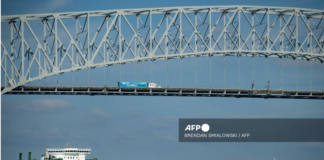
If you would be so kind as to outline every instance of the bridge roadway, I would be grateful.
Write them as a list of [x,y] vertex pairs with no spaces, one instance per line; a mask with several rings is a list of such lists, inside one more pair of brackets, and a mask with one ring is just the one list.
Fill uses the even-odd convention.
[[[97,95],[105,95],[144,96],[181,96],[204,97],[225,97],[248,98],[273,98],[296,99],[324,99],[324,91],[303,91],[281,90],[263,90],[241,89],[216,89],[194,88],[131,88],[109,87],[105,86],[101,87],[84,87],[62,86],[20,86],[4,94],[21,95],[88,95],[92,96]],[[6,86],[1,86],[2,91]]]

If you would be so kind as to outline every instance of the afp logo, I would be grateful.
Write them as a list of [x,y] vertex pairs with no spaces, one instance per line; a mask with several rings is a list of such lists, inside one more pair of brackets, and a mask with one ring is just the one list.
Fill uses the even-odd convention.
[[201,125],[187,125],[187,128],[186,126],[185,131],[197,131],[201,129],[203,132],[208,132],[210,130],[210,126],[208,124],[205,124]]

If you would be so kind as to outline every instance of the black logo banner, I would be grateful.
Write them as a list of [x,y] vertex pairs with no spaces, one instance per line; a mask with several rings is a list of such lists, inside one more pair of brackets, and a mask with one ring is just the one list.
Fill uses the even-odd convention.
[[179,119],[179,142],[324,142],[324,119]]

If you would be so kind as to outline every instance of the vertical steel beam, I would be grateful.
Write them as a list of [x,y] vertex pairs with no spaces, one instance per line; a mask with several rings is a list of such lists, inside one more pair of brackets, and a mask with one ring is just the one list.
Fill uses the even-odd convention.
[[269,47],[270,43],[270,17],[269,12],[270,8],[267,8],[267,55],[270,54],[271,50],[270,49],[270,45]]
[[238,16],[238,24],[239,22],[238,27],[239,27],[238,30],[239,30],[237,36],[238,36],[239,46],[238,51],[239,49],[238,58],[238,73],[239,71],[238,76],[238,80],[239,90],[240,88],[240,64],[241,48],[241,43],[240,39],[241,33],[241,13],[242,9],[240,8],[239,7]]
[[255,13],[252,13],[252,49],[254,54],[255,52],[255,30],[254,25],[255,27],[254,23],[254,19]]
[[152,41],[154,37],[152,37],[152,27],[153,29],[152,24],[152,11],[151,9],[149,13],[150,19],[150,24],[149,28],[150,32],[150,56],[153,57],[154,55],[153,51],[152,53],[153,49],[152,51],[153,45],[153,41]]
[[[38,76],[42,75],[41,74],[41,46],[40,48],[39,44],[37,48],[39,49],[38,55],[39,55],[38,59],[39,65],[39,72]],[[37,54],[37,53],[36,52],[36,54]],[[35,54],[35,56],[36,56],[36,55]]]
[[226,14],[228,13],[224,12],[224,26],[223,35],[224,39],[223,37],[224,41],[224,89],[226,89],[226,50],[227,52],[226,43],[226,34],[227,30],[226,23]]
[[241,37],[240,39],[241,35],[241,16],[242,8],[240,8],[238,12],[238,21],[239,25],[238,23],[239,30],[237,35],[239,43],[239,48],[238,49],[240,54],[241,52]]
[[46,38],[47,34],[47,28],[46,30],[47,26],[46,28],[47,20],[45,20],[47,19],[43,20],[44,35],[44,70],[47,74],[47,68],[46,64],[47,62],[45,54],[46,56],[47,54],[47,42]]
[[10,77],[7,77],[7,62],[6,64],[7,60],[7,58],[8,57],[4,56],[5,60],[4,58],[4,65],[5,65],[4,69],[5,77],[4,75],[5,80],[5,84],[3,85],[7,86],[8,84],[7,83],[7,79],[10,80],[8,78]]
[[25,17],[20,17],[21,21],[21,59],[22,57],[21,61],[22,59],[21,70],[21,76],[22,74],[21,78],[24,78],[19,80],[20,83],[24,83],[25,79],[25,68],[24,70],[25,64],[25,55],[24,50],[25,44],[24,46],[25,41],[24,34],[24,27]]
[[[136,34],[139,35],[139,14],[136,14]],[[135,45],[135,57],[133,58],[137,58],[138,46],[137,38],[135,38],[135,43],[134,41]],[[151,36],[150,37],[151,39]]]
[[[79,45],[78,44],[78,40],[79,42],[78,37],[78,24],[77,26],[78,21],[78,17],[75,17],[76,31],[76,41],[75,46]],[[78,55],[77,46],[76,48],[76,60],[77,64],[79,64]]]
[[[55,70],[58,69],[58,61],[57,48],[58,50],[57,41],[58,37],[57,36],[57,18],[58,18],[56,15],[54,21],[55,25],[54,23],[55,27],[55,39],[54,37],[55,41]],[[57,72],[56,70],[55,72]]]
[[166,30],[167,28],[166,33],[167,34],[163,35],[165,39],[165,51],[166,57],[169,53],[169,51],[168,42],[169,44],[168,40],[168,36],[169,32],[168,27],[168,18],[167,14],[169,13],[165,13],[166,15],[165,14],[166,19],[165,17],[166,23]]
[[209,65],[210,69],[210,88],[212,88],[212,77],[211,64],[211,60],[212,52],[211,53],[212,49],[213,51],[211,43],[212,41],[212,29],[211,27],[212,19],[211,15],[212,17],[211,11],[212,13],[211,8],[209,8],[209,50],[208,48],[209,52],[209,57],[210,65],[209,63],[210,67]]
[[184,53],[183,52],[183,43],[182,38],[183,40],[182,26],[182,18],[183,10],[182,9],[179,11],[180,15],[180,23],[179,21],[180,25],[180,39],[179,37],[180,43],[180,54]]
[[224,54],[226,57],[226,50],[227,52],[226,43],[226,34],[227,30],[226,23],[226,14],[228,13],[224,12],[224,30],[223,34],[224,46]]
[[[13,32],[13,23],[15,22],[10,22],[10,27],[11,41],[11,53],[10,57],[13,61],[14,55],[14,47]],[[11,78],[13,81],[14,77],[13,66],[11,63]]]
[[87,24],[88,22],[87,26],[88,30],[87,31],[87,42],[88,40],[87,45],[88,43],[87,47],[88,45],[87,49],[88,61],[88,66],[91,58],[90,55],[91,57],[90,52],[90,22],[89,11],[87,14]]
[[280,34],[279,32],[280,36],[280,50],[282,54],[283,51],[283,31],[282,20],[282,16],[284,15],[280,14],[279,17],[280,15]]
[[212,13],[211,8],[209,8],[209,50],[211,55],[211,51],[214,50],[212,48],[212,44],[211,46],[212,42],[211,44],[212,40],[212,28],[211,27],[212,19],[211,15],[212,17],[211,11]]
[[119,16],[119,20],[118,18],[119,22],[119,26],[118,30],[119,36],[119,53],[118,51],[119,55],[119,60],[121,60],[122,50],[122,37],[121,33],[122,35],[121,31],[122,33],[121,26],[121,18],[123,14],[121,12],[123,11],[120,11]]
[[299,10],[295,10],[295,14],[296,22],[295,21],[296,25],[295,38],[295,53],[296,51],[298,55],[299,49],[298,42],[299,44],[298,39],[298,25],[299,27],[298,20],[299,16],[298,15]]
[[197,33],[198,35],[197,26],[197,14],[199,13],[195,12],[195,53],[197,53],[197,44],[198,46],[197,42],[198,44],[197,39]]

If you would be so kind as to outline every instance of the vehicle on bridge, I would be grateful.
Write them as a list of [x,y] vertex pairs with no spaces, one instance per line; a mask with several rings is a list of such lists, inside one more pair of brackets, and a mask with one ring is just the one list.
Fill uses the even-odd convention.
[[158,85],[154,83],[140,82],[118,82],[118,87],[124,87],[139,88],[161,88],[161,86],[158,86]]

